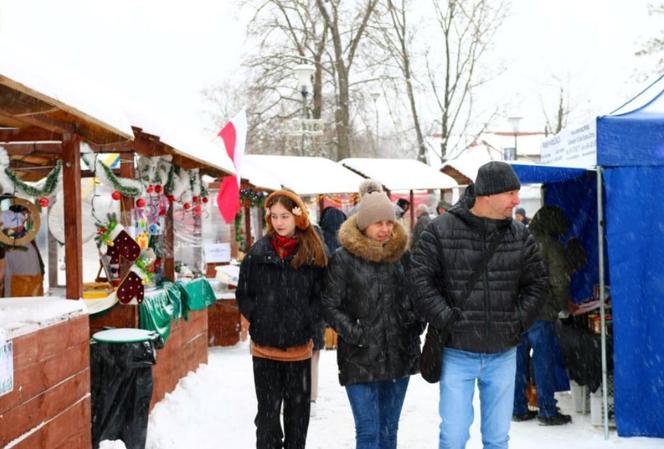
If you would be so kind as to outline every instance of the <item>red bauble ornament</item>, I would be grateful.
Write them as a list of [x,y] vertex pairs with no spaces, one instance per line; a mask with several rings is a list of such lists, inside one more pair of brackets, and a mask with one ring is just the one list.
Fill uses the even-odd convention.
[[43,197],[40,197],[38,201],[39,206],[43,208],[48,207],[49,203],[49,201],[47,198]]
[[183,208],[186,210],[189,210],[191,208],[191,204],[187,202],[183,204]]
[[160,217],[161,216],[165,216],[166,214],[166,209],[164,207],[160,207],[159,212],[158,211]]
[[160,193],[162,192],[162,186],[160,185],[155,185],[154,188],[155,193],[159,194]]
[[175,202],[175,196],[171,194],[167,196],[167,198],[171,203]]
[[193,203],[198,203],[199,201],[199,197],[197,196],[193,196],[192,199]]
[[208,197],[202,197],[202,202],[204,203],[208,203],[209,200]]
[[154,190],[154,189],[153,185],[148,185],[146,189],[146,192],[149,194],[153,192]]
[[202,214],[202,207],[199,205],[198,205],[194,207],[194,215],[199,216],[203,215]]
[[146,207],[145,206],[146,202],[145,201],[143,198],[138,198],[140,199],[136,200],[136,206],[140,208]]
[[112,195],[112,199],[117,201],[121,199],[122,195],[119,191],[113,191],[111,197]]

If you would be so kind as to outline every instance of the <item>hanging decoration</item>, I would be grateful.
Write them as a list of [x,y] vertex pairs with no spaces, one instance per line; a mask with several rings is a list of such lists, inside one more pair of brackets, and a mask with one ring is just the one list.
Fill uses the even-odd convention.
[[26,245],[34,240],[39,230],[41,221],[40,213],[36,205],[30,201],[22,198],[14,197],[2,199],[11,203],[0,215],[0,245],[10,247],[20,247]]
[[97,229],[97,235],[95,238],[98,247],[101,253],[110,257],[111,263],[119,263],[120,257],[132,262],[136,260],[140,253],[141,249],[135,240],[130,236],[122,225],[118,222],[116,214],[112,213],[107,215],[107,221],[103,223],[96,223]]
[[257,207],[262,208],[265,199],[267,195],[265,192],[259,191],[255,191],[251,189],[240,189],[240,198],[243,205],[253,207]]
[[82,158],[101,182],[112,187],[114,191],[112,195],[113,199],[119,200],[117,192],[122,196],[133,198],[142,194],[143,189],[141,183],[137,180],[125,178],[118,178],[109,167],[102,162],[96,155],[90,152],[85,152],[81,154]]
[[126,304],[135,298],[139,304],[144,300],[144,286],[153,283],[154,264],[157,259],[154,251],[150,248],[142,251],[139,257],[137,258],[127,274],[118,287],[116,294],[121,303]]
[[33,198],[39,198],[40,204],[44,202],[42,199],[46,201],[46,205],[48,205],[48,201],[47,197],[51,196],[61,185],[62,177],[62,163],[60,160],[56,161],[55,167],[50,171],[48,175],[37,183],[27,183],[21,180],[13,171],[9,169],[10,161],[8,154],[4,147],[0,147],[0,185],[4,193],[13,193],[18,192],[26,196]]

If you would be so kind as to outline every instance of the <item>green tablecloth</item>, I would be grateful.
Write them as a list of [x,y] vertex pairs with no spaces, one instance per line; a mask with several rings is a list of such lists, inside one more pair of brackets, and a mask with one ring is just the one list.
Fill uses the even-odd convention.
[[188,310],[203,310],[215,302],[214,290],[205,278],[199,278],[188,282],[180,281],[174,283],[165,283],[161,289],[146,292],[143,301],[139,306],[139,324],[140,328],[157,332],[164,342],[169,338],[171,327],[171,320],[183,317],[188,320]]

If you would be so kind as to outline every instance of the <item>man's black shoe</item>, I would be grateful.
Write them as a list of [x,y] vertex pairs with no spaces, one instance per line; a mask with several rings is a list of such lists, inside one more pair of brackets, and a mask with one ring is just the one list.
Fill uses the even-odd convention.
[[549,426],[558,425],[562,425],[566,424],[571,423],[572,420],[570,415],[562,414],[558,412],[557,414],[549,417],[538,416],[538,421],[543,425]]
[[527,421],[533,419],[537,416],[537,412],[535,411],[527,411],[526,413],[520,414],[513,414],[512,419],[512,421],[517,422]]

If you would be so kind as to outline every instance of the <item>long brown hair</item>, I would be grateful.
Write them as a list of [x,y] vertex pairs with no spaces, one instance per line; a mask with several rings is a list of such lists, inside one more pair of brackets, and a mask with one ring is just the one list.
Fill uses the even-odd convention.
[[[300,208],[300,215],[295,216],[296,220],[295,235],[298,241],[298,248],[290,265],[295,269],[299,269],[303,265],[312,265],[324,268],[327,264],[327,256],[320,237],[307,218],[301,215],[307,214],[306,208],[299,197],[291,192],[287,192],[287,194],[270,195],[266,202],[265,207],[269,209],[275,204],[279,203],[290,212],[293,213],[293,209]],[[266,213],[266,221],[268,228],[268,234],[271,238],[276,232],[272,225],[269,213]]]

